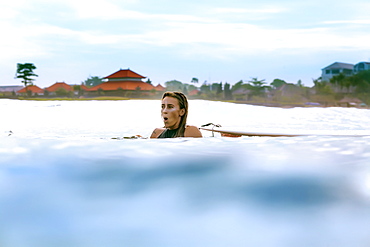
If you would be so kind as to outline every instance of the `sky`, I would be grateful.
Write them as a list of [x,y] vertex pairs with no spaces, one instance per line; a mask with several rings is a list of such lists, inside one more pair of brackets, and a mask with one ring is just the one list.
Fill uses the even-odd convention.
[[210,83],[219,82],[233,84],[241,80],[247,82],[253,78],[264,80],[268,84],[277,78],[290,83],[297,83],[300,79],[305,86],[313,86],[312,80],[321,76],[321,69],[335,62],[356,63],[370,60],[370,0],[339,1],[329,0],[298,1],[294,0],[188,0],[184,1],[160,0],[0,0],[0,86],[11,85],[22,85],[21,80],[14,78],[17,63],[32,63],[38,68],[34,71],[38,76],[34,83],[43,89],[57,82],[65,82],[69,84],[80,84],[91,76],[105,77],[121,69],[130,69],[150,79],[154,85],[161,84],[171,80],[178,80],[184,83],[190,83],[193,77],[199,78],[199,86],[206,81]]

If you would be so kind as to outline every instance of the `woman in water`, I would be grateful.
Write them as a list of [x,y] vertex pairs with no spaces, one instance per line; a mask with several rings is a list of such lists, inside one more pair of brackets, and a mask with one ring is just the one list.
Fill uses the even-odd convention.
[[165,92],[162,97],[162,104],[161,115],[164,122],[164,128],[157,128],[152,132],[151,138],[164,138],[187,137],[202,137],[202,134],[196,126],[186,125],[188,110],[188,102],[186,97],[183,93],[177,92]]

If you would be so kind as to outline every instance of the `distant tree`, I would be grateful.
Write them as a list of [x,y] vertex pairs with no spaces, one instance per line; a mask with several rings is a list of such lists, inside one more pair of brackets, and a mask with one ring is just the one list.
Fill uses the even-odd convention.
[[147,83],[152,85],[152,81],[148,78],[146,82]]
[[219,97],[222,95],[223,91],[223,89],[222,82],[218,83],[214,83],[212,86],[213,91],[214,90],[218,98]]
[[235,91],[241,88],[245,88],[246,84],[243,84],[245,83],[241,80],[239,81],[232,86],[231,91]]
[[314,87],[316,94],[321,95],[328,95],[332,94],[332,90],[330,86],[324,81],[323,82],[321,77],[320,77],[316,79],[313,79]]
[[186,86],[185,85],[182,92],[186,95],[188,95],[188,91]]
[[333,86],[339,88],[339,89],[341,92],[344,87],[345,87],[346,81],[346,76],[342,73],[338,74],[340,75],[336,75],[332,77],[329,81]]
[[200,86],[200,91],[203,93],[209,93],[211,90],[211,86],[206,83],[203,83],[201,87]]
[[16,76],[17,79],[22,79],[22,82],[26,88],[28,85],[28,84],[32,85],[32,82],[34,79],[30,77],[35,77],[39,76],[37,75],[32,71],[36,69],[36,66],[32,63],[28,63],[20,64],[22,63],[17,63],[17,67]]
[[284,80],[278,79],[274,79],[272,83],[269,84],[272,86],[274,86],[272,87],[276,89],[278,88],[285,84],[287,84]]
[[251,91],[251,95],[260,96],[264,94],[265,93],[265,89],[268,89],[269,87],[265,85],[264,79],[262,80],[258,80],[258,78],[253,78],[248,82],[250,83],[250,87],[249,88]]
[[176,80],[173,80],[165,82],[166,87],[168,91],[180,91],[180,92],[182,91],[184,87],[182,82]]
[[191,83],[198,83],[199,82],[198,78],[193,77],[191,81]]
[[83,90],[81,86],[82,85],[73,85],[73,91],[76,92],[77,92],[78,96],[84,95],[83,94]]
[[68,91],[64,88],[58,88],[55,92],[56,95],[62,97],[68,96],[69,95],[69,91]]
[[305,87],[304,86],[301,80],[299,79],[297,82],[297,86],[301,87]]
[[351,87],[355,88],[355,92],[358,93],[369,93],[370,91],[370,70],[364,70],[350,77],[346,78],[344,87],[347,87],[347,92],[348,92],[350,87]]
[[230,84],[226,83],[225,82],[224,89],[224,99],[227,100],[231,100],[232,98],[232,93],[230,89]]
[[189,93],[190,92],[196,89],[199,89],[195,86],[190,84],[191,85],[187,85],[187,89]]
[[[220,91],[220,83],[212,83],[211,86],[211,91],[213,91],[217,93]],[[222,90],[222,83],[221,85],[221,92]]]
[[103,82],[103,78],[101,78],[97,76],[90,76],[89,78],[82,82],[85,85],[89,87],[91,87],[101,84]]

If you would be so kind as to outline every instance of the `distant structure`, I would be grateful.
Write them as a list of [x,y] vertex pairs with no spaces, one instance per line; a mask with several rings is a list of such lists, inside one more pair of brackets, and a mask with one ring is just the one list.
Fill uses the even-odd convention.
[[88,89],[86,91],[90,92],[105,91],[103,92],[126,91],[144,91],[148,92],[153,91],[163,91],[166,89],[160,85],[155,87],[148,83],[142,81],[145,77],[129,69],[123,70],[121,69],[116,72],[110,75],[103,78],[105,81],[98,85]]
[[9,95],[13,94],[22,95],[29,95],[33,96],[38,95],[53,96],[64,95],[83,95],[85,92],[92,95],[97,94],[115,95],[134,96],[134,97],[142,95],[156,95],[166,91],[166,88],[159,84],[156,87],[149,83],[142,81],[145,77],[129,69],[123,70],[121,69],[116,72],[103,78],[103,83],[93,87],[89,88],[85,85],[73,85],[62,82],[57,82],[50,86],[42,89],[35,85],[31,85],[26,87],[18,86],[4,86],[0,87],[0,93],[3,95]]
[[42,95],[44,94],[44,90],[35,85],[31,85],[26,87],[25,87],[18,91],[17,92],[18,94],[23,95],[29,95],[27,94],[36,95]]
[[364,70],[370,70],[370,62],[360,62],[354,65],[354,64],[338,62],[336,62],[322,69],[322,74],[321,76],[323,81],[329,81],[332,77],[337,75],[342,74],[346,76],[350,76]]
[[354,66],[353,64],[337,62],[334,63],[322,69],[322,76],[321,76],[323,81],[330,81],[330,79],[334,76],[341,74],[343,74],[347,76],[353,75],[354,71],[353,73]]
[[364,70],[370,70],[370,62],[361,62],[357,64],[354,67],[354,72],[357,73]]
[[49,92],[50,95],[55,95],[57,91],[63,89],[67,91],[73,91],[73,87],[72,86],[67,84],[64,82],[57,82],[52,85],[46,88],[45,87],[45,91]]
[[85,91],[89,89],[84,85],[71,85],[67,84],[64,82],[57,82],[52,85],[44,89],[49,95],[57,95],[57,92],[60,90],[64,90],[67,92],[73,92],[74,94],[78,94],[78,90],[75,90],[74,86],[78,86],[83,90]]
[[154,88],[158,91],[162,91],[160,92],[166,91],[166,88],[159,84]]

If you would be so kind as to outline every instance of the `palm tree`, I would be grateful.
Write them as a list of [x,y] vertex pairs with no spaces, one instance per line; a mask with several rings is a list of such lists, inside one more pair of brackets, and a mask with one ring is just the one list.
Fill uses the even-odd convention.
[[255,96],[263,95],[265,93],[265,89],[269,88],[269,86],[265,86],[265,80],[258,80],[257,78],[253,78],[248,82],[250,83],[250,87],[249,87],[252,92],[252,95],[257,95]]

